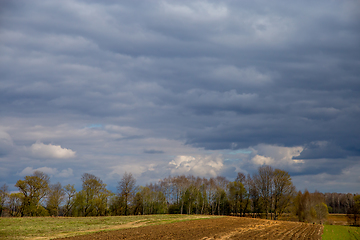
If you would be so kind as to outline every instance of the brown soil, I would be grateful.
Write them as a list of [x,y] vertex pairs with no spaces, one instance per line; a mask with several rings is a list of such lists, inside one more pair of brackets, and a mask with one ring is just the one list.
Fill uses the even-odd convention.
[[73,237],[63,238],[67,240],[102,239],[145,239],[149,240],[154,239],[174,239],[178,240],[182,239],[186,240],[191,239],[207,240],[220,239],[301,239],[321,239],[321,235],[323,229],[322,225],[280,221],[274,221],[257,219],[233,217],[217,218],[179,222],[175,223],[160,225],[147,226],[143,227],[103,232],[99,232],[91,234]]

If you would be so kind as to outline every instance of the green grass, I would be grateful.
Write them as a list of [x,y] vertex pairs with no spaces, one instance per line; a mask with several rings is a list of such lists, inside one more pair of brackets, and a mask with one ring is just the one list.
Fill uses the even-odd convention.
[[103,231],[119,229],[125,226],[130,228],[132,224],[142,225],[143,226],[157,224],[161,224],[205,218],[209,218],[212,216],[190,215],[167,215],[127,216],[86,217],[34,217],[12,218],[0,218],[0,239],[31,239],[40,237],[43,239],[51,239],[57,237],[73,236],[83,234],[92,233],[98,231]]
[[324,225],[324,228],[322,238],[324,240],[338,240],[336,239],[343,240],[360,240],[360,227],[345,226],[331,225]]

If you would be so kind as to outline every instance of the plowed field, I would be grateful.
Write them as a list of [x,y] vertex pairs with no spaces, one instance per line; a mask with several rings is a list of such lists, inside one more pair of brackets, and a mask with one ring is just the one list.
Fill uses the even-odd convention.
[[149,240],[166,239],[185,239],[183,240],[196,239],[206,240],[215,239],[321,239],[321,235],[323,229],[322,225],[301,223],[281,221],[274,221],[257,219],[233,217],[225,217],[221,218],[207,219],[180,222],[162,225],[156,225],[133,228],[114,231],[100,232],[92,234],[66,238],[63,239],[72,240],[99,239],[145,239]]

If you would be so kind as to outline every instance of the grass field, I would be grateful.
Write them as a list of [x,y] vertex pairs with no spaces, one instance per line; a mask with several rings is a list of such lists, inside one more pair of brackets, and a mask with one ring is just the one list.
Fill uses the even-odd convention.
[[360,227],[345,226],[329,225],[325,225],[324,228],[322,238],[324,240],[344,240],[342,239],[351,240],[360,240]]
[[144,216],[117,216],[95,217],[34,217],[12,218],[0,218],[0,239],[49,239],[57,237],[62,237],[80,235],[100,231],[112,230],[124,228],[128,228],[156,224],[160,224],[183,221],[204,218],[209,218],[212,216],[190,215],[148,215]]

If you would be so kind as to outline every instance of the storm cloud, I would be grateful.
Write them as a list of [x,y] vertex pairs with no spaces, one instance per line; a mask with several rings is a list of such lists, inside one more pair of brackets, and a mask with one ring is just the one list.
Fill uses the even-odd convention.
[[[236,176],[236,172],[252,173],[259,165],[268,164],[289,171],[299,189],[360,192],[356,171],[360,169],[360,4],[355,1],[305,1],[285,4],[281,1],[138,1],[84,1],[80,0],[48,1],[2,1],[0,9],[0,183],[6,183],[14,190],[13,185],[19,177],[39,169],[52,175],[52,181],[80,184],[80,177],[85,171],[97,175],[113,190],[125,171],[132,172],[140,184],[158,180],[172,174],[192,174],[207,177],[222,175],[230,179]],[[310,179],[327,182],[317,186],[306,183]],[[328,178],[338,179],[330,184]]]

